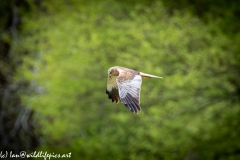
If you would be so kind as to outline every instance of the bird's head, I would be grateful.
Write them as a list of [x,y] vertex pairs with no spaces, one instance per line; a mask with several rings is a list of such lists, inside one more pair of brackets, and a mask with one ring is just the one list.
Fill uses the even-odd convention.
[[114,76],[118,76],[119,74],[118,70],[115,68],[113,67],[109,69],[108,72],[108,76],[111,76],[109,77]]

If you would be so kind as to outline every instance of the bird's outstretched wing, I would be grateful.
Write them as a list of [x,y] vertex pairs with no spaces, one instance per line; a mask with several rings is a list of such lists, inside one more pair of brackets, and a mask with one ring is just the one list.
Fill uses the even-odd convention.
[[119,103],[120,99],[119,97],[118,86],[116,80],[117,76],[110,76],[112,77],[108,77],[108,81],[107,85],[106,94],[108,94],[108,98],[112,100],[112,102],[114,102]]
[[119,91],[119,96],[122,103],[130,110],[135,113],[137,113],[141,110],[140,103],[140,95],[142,79],[138,72],[137,73],[139,74],[134,73],[134,72],[126,74],[123,71],[118,77],[117,79],[116,79]]

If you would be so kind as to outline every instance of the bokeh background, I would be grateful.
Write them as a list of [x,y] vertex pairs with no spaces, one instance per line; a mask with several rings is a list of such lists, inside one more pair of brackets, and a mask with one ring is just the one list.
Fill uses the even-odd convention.
[[[182,160],[235,160],[240,159],[240,6],[239,1],[189,0],[134,0],[130,1],[104,0],[0,0],[0,48],[1,52],[0,69],[0,150],[18,153],[23,150],[28,151],[44,151],[61,154],[71,152],[71,159],[129,160]],[[110,101],[105,93],[108,68],[115,65],[131,68],[140,71],[164,77],[164,79],[144,79],[141,92],[141,101],[142,111],[138,114],[133,114],[122,104],[115,104]]]

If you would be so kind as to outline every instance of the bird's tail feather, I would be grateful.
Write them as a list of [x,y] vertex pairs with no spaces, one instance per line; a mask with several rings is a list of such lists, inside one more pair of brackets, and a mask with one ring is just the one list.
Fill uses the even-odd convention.
[[161,78],[162,79],[164,77],[161,77],[153,75],[140,72],[140,76],[144,78]]

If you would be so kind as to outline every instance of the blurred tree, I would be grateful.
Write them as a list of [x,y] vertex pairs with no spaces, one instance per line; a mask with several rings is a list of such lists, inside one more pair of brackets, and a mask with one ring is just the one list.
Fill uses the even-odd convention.
[[38,135],[34,134],[34,129],[37,123],[32,121],[33,111],[30,109],[22,105],[20,97],[18,92],[22,91],[26,92],[28,89],[28,85],[27,81],[14,81],[14,75],[18,66],[20,65],[21,59],[21,55],[13,51],[13,47],[17,44],[18,40],[18,36],[19,28],[21,20],[21,9],[25,9],[28,1],[22,1],[10,0],[8,1],[1,1],[0,10],[0,31],[1,35],[0,38],[0,79],[0,150],[4,152],[5,151],[11,151],[14,153],[18,153],[23,150],[27,151],[32,150],[38,146]]

